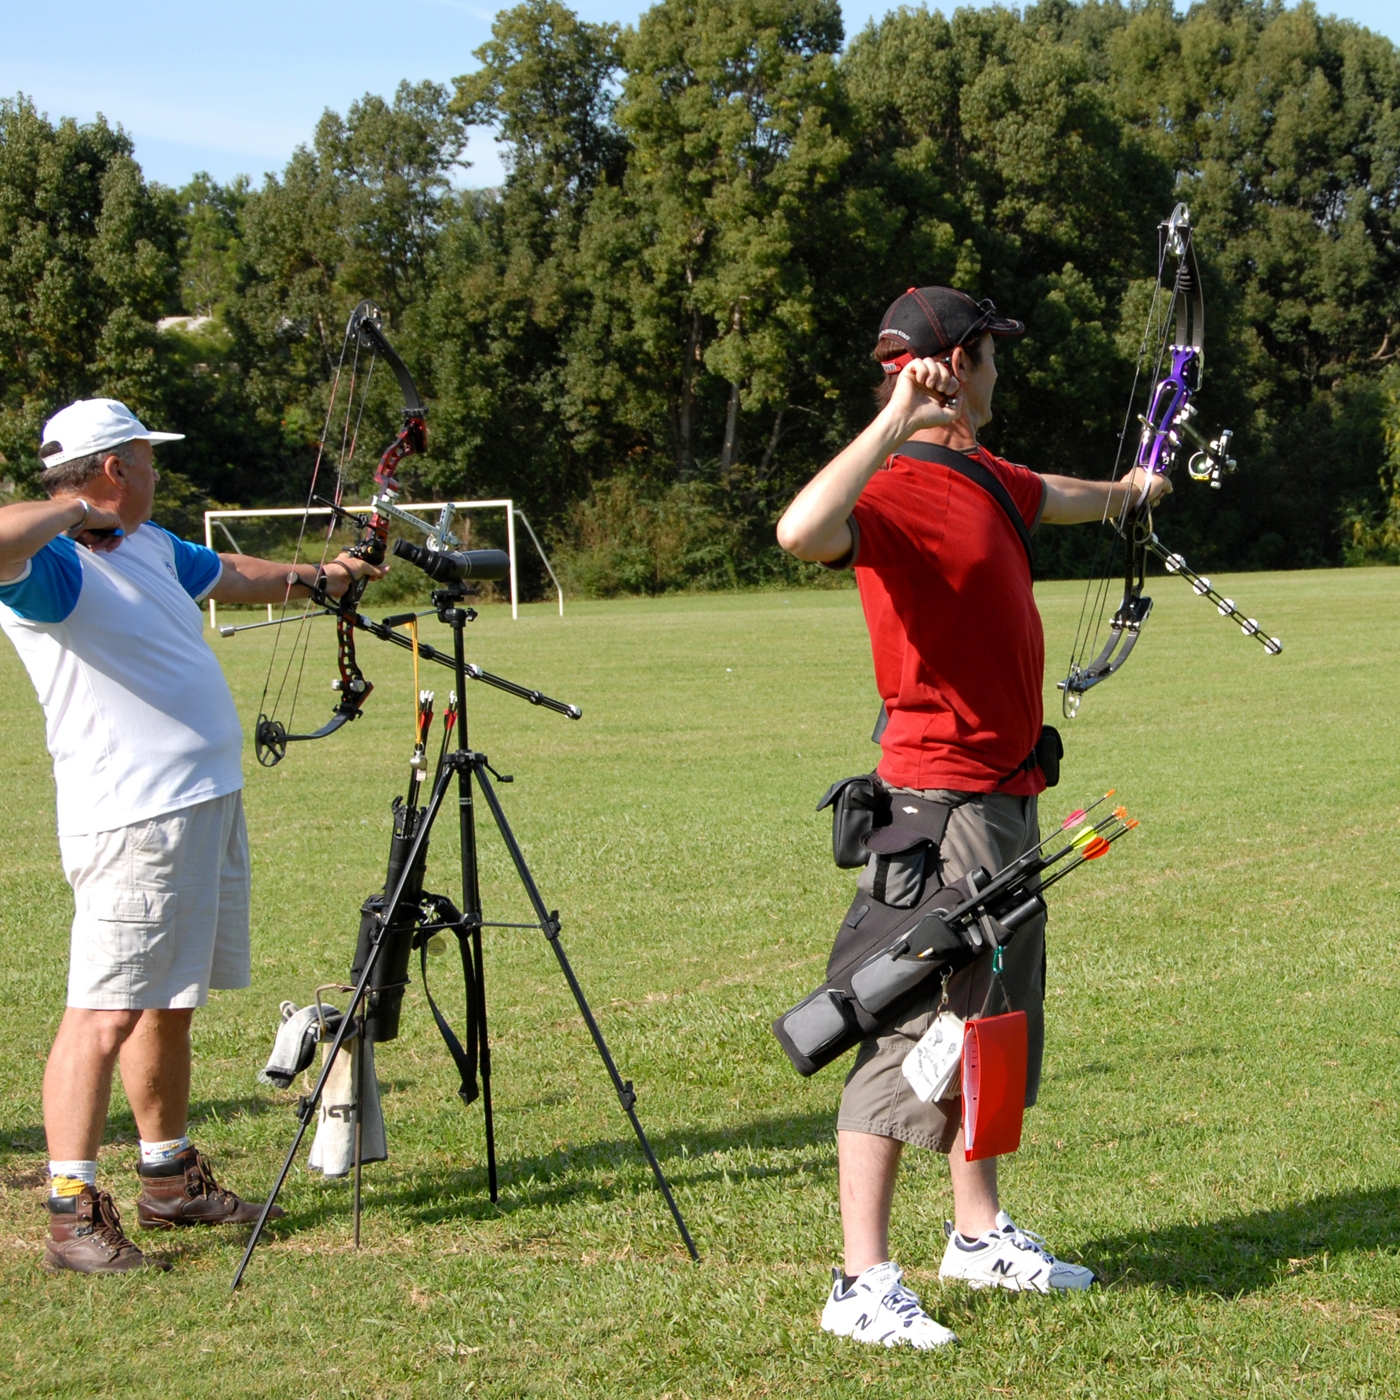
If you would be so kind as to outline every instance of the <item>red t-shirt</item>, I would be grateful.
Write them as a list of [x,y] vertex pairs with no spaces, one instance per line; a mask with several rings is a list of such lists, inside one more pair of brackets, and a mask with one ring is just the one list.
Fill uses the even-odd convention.
[[[1043,723],[1044,637],[1025,549],[1003,509],[982,487],[942,465],[895,455],[872,477],[851,514],[857,533],[853,563],[871,641],[877,687],[890,717],[882,738],[881,778],[895,786],[1026,795],[1041,792],[1046,784],[1039,768],[1012,774],[1034,748]],[[1000,479],[1030,530],[1038,524],[1047,488],[1041,476],[978,448],[977,459]]]

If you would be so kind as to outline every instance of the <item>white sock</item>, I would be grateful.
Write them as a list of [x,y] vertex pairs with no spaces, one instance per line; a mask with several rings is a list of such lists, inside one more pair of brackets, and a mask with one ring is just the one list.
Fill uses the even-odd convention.
[[50,1198],[74,1196],[79,1194],[83,1183],[95,1189],[97,1161],[79,1160],[49,1160]]
[[190,1138],[186,1135],[175,1139],[151,1142],[140,1140],[140,1165],[147,1166],[167,1163],[191,1146]]

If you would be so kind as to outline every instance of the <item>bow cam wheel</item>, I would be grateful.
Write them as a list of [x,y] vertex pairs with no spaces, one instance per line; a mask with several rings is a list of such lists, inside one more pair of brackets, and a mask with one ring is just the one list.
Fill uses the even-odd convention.
[[285,757],[287,738],[286,729],[282,723],[270,719],[265,715],[260,715],[255,731],[255,752],[258,763],[265,767],[274,767]]

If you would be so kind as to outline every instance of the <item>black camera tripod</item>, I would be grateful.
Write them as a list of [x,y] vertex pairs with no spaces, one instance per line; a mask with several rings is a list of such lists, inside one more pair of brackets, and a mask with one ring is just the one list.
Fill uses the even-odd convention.
[[[419,645],[418,655],[454,669],[457,703],[456,748],[444,749],[426,806],[417,807],[413,796],[395,808],[395,832],[385,890],[364,905],[353,995],[326,1053],[315,1087],[298,1105],[298,1128],[250,1238],[231,1286],[237,1290],[309,1126],[315,1119],[331,1071],[348,1037],[356,1035],[354,1054],[362,1055],[367,1040],[388,1040],[397,1034],[398,1013],[411,945],[421,948],[426,969],[426,940],[441,931],[452,931],[461,942],[467,985],[467,1051],[462,1051],[434,1006],[434,1016],[462,1075],[461,1097],[468,1103],[476,1096],[473,1069],[479,1070],[491,1202],[498,1199],[481,929],[485,927],[538,928],[547,938],[691,1259],[699,1254],[636,1112],[633,1082],[623,1080],[561,943],[559,912],[548,910],[507,819],[492,780],[507,782],[469,742],[465,693],[467,679],[484,680],[522,698],[576,718],[578,710],[466,664],[464,629],[478,615],[463,603],[469,592],[460,580],[432,592],[433,610],[453,632],[453,656]],[[501,924],[483,920],[479,889],[473,787],[481,791],[536,917],[532,924]],[[430,834],[455,774],[458,787],[462,899],[461,911],[441,896],[424,895],[421,886]],[[354,625],[396,645],[413,648],[414,642],[393,628],[409,618],[389,618],[377,623],[356,613]],[[362,1123],[358,1103],[355,1107],[355,1243],[359,1242],[360,1182]],[[414,910],[431,908],[434,920],[423,924]]]

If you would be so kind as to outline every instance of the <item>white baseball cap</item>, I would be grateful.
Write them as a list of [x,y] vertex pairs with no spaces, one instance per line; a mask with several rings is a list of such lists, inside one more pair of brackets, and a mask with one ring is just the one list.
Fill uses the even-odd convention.
[[45,468],[53,467],[112,448],[133,440],[145,440],[154,443],[182,440],[185,434],[153,431],[146,428],[127,406],[116,400],[99,398],[79,400],[67,406],[48,420],[44,427],[40,454]]

